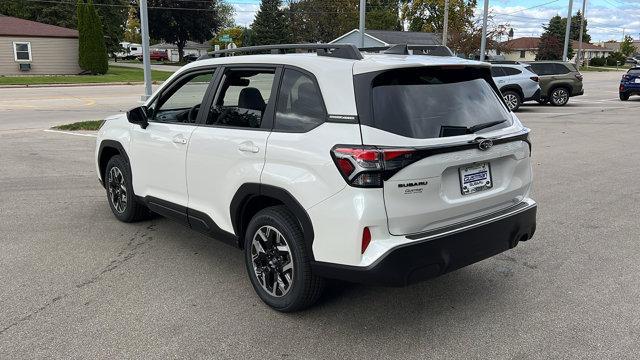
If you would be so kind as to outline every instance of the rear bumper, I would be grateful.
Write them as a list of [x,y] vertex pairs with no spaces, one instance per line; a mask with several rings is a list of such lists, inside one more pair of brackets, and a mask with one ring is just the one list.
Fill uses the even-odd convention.
[[320,276],[367,284],[390,286],[402,286],[435,277],[496,255],[516,246],[518,242],[530,239],[535,231],[537,206],[534,201],[521,203],[500,213],[495,214],[467,223],[429,233],[413,235],[406,238],[414,241],[394,248],[368,267],[350,266],[319,262],[313,263],[314,272]]

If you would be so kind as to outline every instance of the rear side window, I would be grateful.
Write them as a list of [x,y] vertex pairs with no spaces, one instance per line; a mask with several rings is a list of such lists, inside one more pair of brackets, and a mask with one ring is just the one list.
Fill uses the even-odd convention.
[[502,77],[506,76],[505,72],[503,67],[492,66],[491,69],[491,73],[492,77]]
[[519,69],[509,67],[505,67],[504,70],[506,74],[510,76],[513,75],[517,75],[522,73],[522,71],[518,70]]
[[449,69],[443,68],[410,68],[387,71],[376,76],[371,83],[371,99],[372,113],[367,125],[402,136],[421,139],[453,136],[506,127],[511,125],[510,115],[496,91],[489,83],[486,70],[474,68]]
[[551,65],[553,65],[553,73],[556,74],[567,74],[571,71],[566,65],[556,63]]
[[305,132],[310,130],[323,123],[326,116],[322,98],[316,83],[311,77],[300,71],[289,69],[285,69],[278,95],[274,129],[276,130],[291,132]]
[[535,64],[531,64],[531,66],[534,72],[539,75],[549,75],[553,74],[553,71],[551,65],[553,64],[549,64],[541,63],[537,64],[533,63]]

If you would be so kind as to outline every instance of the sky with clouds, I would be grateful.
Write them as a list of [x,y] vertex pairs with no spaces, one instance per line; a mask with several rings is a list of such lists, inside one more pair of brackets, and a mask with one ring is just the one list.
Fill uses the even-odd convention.
[[[553,16],[558,14],[566,18],[569,0],[489,0],[489,8],[495,24],[507,24],[514,29],[515,37],[530,36],[539,36],[543,30],[542,26]],[[622,40],[623,30],[635,39],[640,39],[640,0],[587,0],[586,17],[588,21],[588,30],[593,42],[611,40]],[[225,0],[236,9],[236,23],[243,26],[250,25],[259,7],[260,0]],[[573,13],[582,8],[582,0],[575,0],[573,4]],[[477,16],[481,16],[483,0],[478,0]]]

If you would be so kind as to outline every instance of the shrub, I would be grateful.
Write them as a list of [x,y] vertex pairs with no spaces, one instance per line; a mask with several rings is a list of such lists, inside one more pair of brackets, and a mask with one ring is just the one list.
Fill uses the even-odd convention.
[[589,66],[604,66],[606,62],[606,59],[603,57],[594,57],[589,60]]

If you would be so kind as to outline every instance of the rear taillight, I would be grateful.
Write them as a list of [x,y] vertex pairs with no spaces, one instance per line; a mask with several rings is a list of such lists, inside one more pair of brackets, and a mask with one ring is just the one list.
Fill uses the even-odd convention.
[[531,79],[531,80],[535,82],[539,82],[539,77],[537,76],[533,76],[529,78]]
[[620,84],[619,89],[619,91],[624,91],[625,89],[623,84]]
[[361,249],[361,254],[363,254],[365,252],[371,241],[371,235],[370,231],[368,227],[365,227],[363,230],[362,240]]
[[583,79],[583,75],[579,73],[577,74],[575,74],[576,79],[580,81],[584,80]]
[[417,150],[409,148],[381,148],[369,146],[347,145],[337,145],[331,150],[331,154],[339,171],[347,183],[352,186],[359,187],[383,187],[383,181],[388,179],[401,169],[406,166],[418,160],[417,154]]

